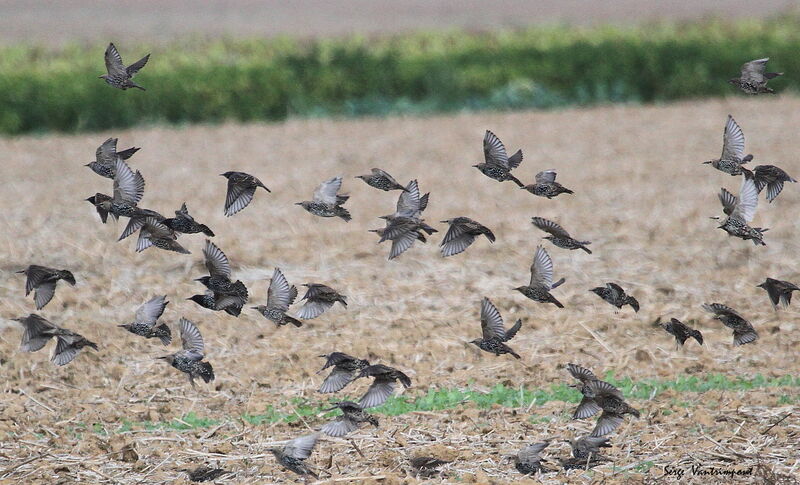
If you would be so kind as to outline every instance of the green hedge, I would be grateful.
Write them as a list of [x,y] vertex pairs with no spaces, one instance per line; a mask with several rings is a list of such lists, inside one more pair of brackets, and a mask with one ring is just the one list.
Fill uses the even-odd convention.
[[[787,73],[771,83],[779,91],[795,88],[800,77],[800,18],[789,17],[778,20],[729,23],[713,21],[680,25],[662,24],[632,28],[592,28],[544,27],[494,33],[455,32],[407,35],[380,39],[360,38],[295,42],[287,39],[183,42],[153,49],[151,60],[135,80],[149,90],[119,92],[96,77],[103,72],[103,46],[70,46],[59,51],[25,46],[0,47],[0,133],[12,134],[50,130],[71,132],[122,127],[151,122],[183,123],[234,120],[279,120],[291,116],[348,116],[435,112],[459,110],[542,108],[608,102],[647,102],[734,94],[727,81],[746,60],[770,55],[770,68]],[[145,46],[119,44],[125,62],[132,62],[151,50]]]

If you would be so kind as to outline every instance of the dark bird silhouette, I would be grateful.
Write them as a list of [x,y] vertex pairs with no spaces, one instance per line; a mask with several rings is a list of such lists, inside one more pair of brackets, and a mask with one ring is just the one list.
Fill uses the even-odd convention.
[[770,79],[783,75],[783,73],[770,73],[766,72],[766,65],[769,60],[769,57],[750,61],[742,65],[740,77],[729,79],[729,83],[737,87],[745,93],[750,94],[774,93],[774,90],[765,86]]
[[625,402],[622,392],[614,386],[604,381],[599,380],[589,369],[573,364],[565,366],[572,376],[578,380],[581,384],[569,386],[579,389],[584,396],[573,414],[573,419],[582,419],[590,417],[603,410],[590,437],[599,437],[609,434],[622,423],[625,414],[632,414],[639,419],[640,413]]
[[752,154],[744,155],[745,139],[743,132],[731,115],[728,115],[728,119],[723,134],[723,147],[722,154],[720,158],[703,162],[705,164],[710,164],[716,169],[734,176],[742,173],[742,165],[747,163],[753,159]]
[[319,356],[326,358],[326,362],[318,374],[328,368],[333,366],[333,369],[323,382],[318,392],[323,393],[330,393],[337,392],[345,387],[351,382],[356,379],[361,370],[371,365],[367,360],[358,359],[342,352],[331,352],[333,353]]
[[460,253],[467,249],[474,241],[477,236],[484,235],[492,244],[495,240],[495,236],[489,228],[467,217],[457,217],[440,222],[449,224],[449,228],[440,245],[442,256],[445,257],[452,256]]
[[144,91],[146,89],[131,80],[145,65],[149,61],[150,54],[148,54],[136,62],[126,67],[117,49],[113,43],[110,43],[105,52],[105,66],[108,73],[98,77],[104,79],[106,83],[113,87],[124,90],[131,88],[137,88]]
[[215,379],[212,365],[208,362],[204,362],[204,342],[201,333],[194,323],[182,317],[179,324],[182,345],[182,349],[176,353],[158,358],[164,360],[173,367],[187,375],[193,388],[195,387],[194,379],[200,377],[204,382],[209,383]]
[[[205,265],[209,272],[209,276],[205,276],[196,280],[204,284],[213,294],[214,310],[225,310],[232,314],[231,311],[239,312],[248,299],[248,290],[240,280],[232,281],[230,264],[226,255],[210,240],[206,240],[204,249]],[[204,295],[199,299],[191,298],[196,302],[204,306],[199,300],[209,301]],[[227,310],[232,307],[230,311]]]
[[754,181],[759,194],[766,186],[767,190],[766,200],[771,203],[783,190],[784,182],[797,183],[797,180],[788,175],[785,171],[778,167],[773,165],[759,165],[754,168]]
[[800,287],[790,282],[770,278],[766,278],[766,281],[756,286],[763,289],[767,292],[773,307],[777,311],[779,302],[783,308],[788,308],[791,301],[792,291],[800,290]]
[[370,186],[385,191],[397,190],[406,191],[407,189],[396,181],[390,174],[378,168],[372,168],[370,174],[365,175],[361,175],[354,177],[361,179]]
[[112,199],[112,197],[101,193],[97,193],[93,196],[89,197],[85,200],[91,203],[95,208],[97,212],[101,219],[102,223],[106,224],[109,212],[104,208]]
[[210,290],[206,290],[203,294],[194,295],[186,300],[193,301],[202,307],[205,308],[216,311],[224,311],[230,315],[238,317],[241,313],[242,308],[241,303],[241,299],[234,296],[220,295],[217,299],[214,292]]
[[539,245],[536,250],[530,270],[531,274],[530,284],[527,286],[520,286],[514,289],[518,291],[528,298],[541,303],[552,303],[560,308],[564,308],[562,304],[554,297],[550,294],[550,290],[559,286],[565,282],[564,277],[555,283],[552,282],[553,276],[553,263],[548,253]]
[[524,189],[537,196],[544,197],[551,199],[561,194],[573,194],[573,191],[564,187],[556,181],[557,174],[555,170],[550,169],[538,173],[535,178],[535,183],[520,188]]
[[769,229],[748,226],[756,212],[758,200],[758,193],[752,175],[749,171],[744,171],[740,193],[738,198],[722,187],[718,196],[723,207],[723,212],[728,216],[718,228],[722,229],[732,236],[747,240],[752,240],[755,245],[766,245],[763,240],[763,233]]
[[589,290],[599,296],[604,300],[619,309],[626,304],[631,306],[635,312],[638,312],[640,308],[638,301],[634,297],[627,295],[624,289],[617,284],[612,282],[608,282],[605,287],[596,287]]
[[438,472],[438,468],[446,464],[451,463],[450,461],[442,460],[434,457],[424,456],[419,456],[411,459],[410,463],[416,475],[427,478],[432,476]]
[[72,273],[67,270],[60,270],[37,265],[30,265],[26,269],[16,272],[19,274],[26,274],[25,296],[29,295],[31,291],[34,291],[34,300],[37,310],[41,309],[48,304],[55,294],[56,287],[58,280],[63,280],[75,287],[76,281]]
[[264,188],[267,192],[271,192],[260,180],[252,175],[243,172],[233,171],[229,171],[219,175],[226,177],[228,181],[227,186],[226,198],[224,208],[224,213],[228,218],[242,210],[250,204],[258,187]]
[[520,149],[513,155],[509,157],[503,144],[491,131],[487,130],[483,142],[485,162],[474,165],[472,165],[488,177],[501,182],[508,180],[512,181],[520,187],[524,187],[524,184],[511,174],[511,170],[517,168],[523,160],[523,155]]
[[260,313],[266,318],[272,321],[278,326],[282,326],[290,323],[297,327],[302,326],[302,322],[286,314],[290,306],[295,300],[298,294],[297,288],[289,283],[279,268],[275,268],[269,285],[267,297],[267,304],[251,307]]
[[758,335],[752,325],[737,312],[731,308],[723,304],[717,303],[706,304],[701,305],[703,309],[714,314],[714,318],[722,322],[724,325],[733,330],[733,341],[735,346],[743,345],[754,342],[758,339]]
[[55,365],[63,366],[71,362],[84,347],[90,347],[98,351],[97,345],[80,335],[67,329],[57,326],[45,319],[35,314],[31,314],[27,317],[13,319],[24,327],[20,350],[24,352],[35,352],[44,347],[51,338],[56,338],[56,345],[50,359]]
[[318,476],[312,471],[310,466],[304,461],[309,458],[319,438],[320,434],[319,432],[299,437],[289,442],[283,448],[271,448],[269,451],[273,454],[280,465],[297,474],[304,477],[310,476],[316,479]]
[[518,354],[505,343],[513,338],[520,329],[522,321],[519,318],[514,325],[508,330],[505,329],[501,314],[489,299],[484,297],[481,302],[481,313],[480,311],[482,334],[483,338],[472,340],[470,343],[474,344],[484,351],[495,354],[497,356],[507,353],[518,359],[522,358]]
[[132,333],[147,338],[159,338],[164,345],[169,345],[172,339],[170,329],[167,324],[162,324],[156,327],[156,323],[163,313],[168,303],[165,296],[156,296],[140,306],[136,311],[133,323],[119,325],[117,326],[123,328]]
[[116,173],[116,158],[119,157],[124,160],[128,159],[141,148],[133,147],[117,152],[117,138],[108,138],[96,149],[96,160],[85,165],[99,175],[106,178],[113,179]]
[[342,184],[342,176],[337,176],[323,182],[315,189],[311,201],[304,201],[296,203],[312,214],[321,217],[338,217],[347,222],[352,218],[348,210],[341,206],[350,198],[348,194],[338,194]]
[[194,218],[190,215],[185,202],[184,202],[179,210],[175,210],[175,217],[162,220],[161,223],[177,233],[190,234],[202,233],[210,237],[214,237],[215,235],[213,231],[206,225],[196,222]]
[[379,422],[377,418],[364,411],[360,405],[354,402],[349,401],[335,402],[335,406],[324,411],[331,411],[335,409],[339,409],[344,413],[332,421],[325,424],[319,429],[324,433],[330,436],[337,437],[342,437],[358,429],[364,423],[368,423],[378,428]]
[[327,285],[315,283],[302,284],[308,289],[302,299],[307,301],[297,314],[298,318],[305,320],[316,318],[329,309],[337,302],[341,303],[345,307],[347,307],[346,297]]
[[545,473],[550,471],[541,464],[542,459],[540,453],[551,443],[548,441],[544,441],[527,446],[521,449],[516,455],[512,456],[516,469],[524,475],[531,475],[539,473]]
[[585,246],[592,243],[589,241],[580,241],[572,238],[566,230],[558,224],[552,221],[539,217],[532,217],[532,222],[534,226],[552,235],[543,237],[552,242],[555,246],[570,250],[581,249],[590,254],[593,252]]
[[380,364],[375,364],[363,368],[356,378],[370,377],[374,378],[373,382],[359,401],[359,405],[365,409],[382,405],[393,393],[396,385],[396,381],[400,381],[405,388],[411,387],[411,379],[405,374],[397,369]]
[[191,470],[187,469],[181,470],[188,474],[189,481],[196,482],[202,482],[213,481],[226,474],[233,473],[220,468],[213,468],[201,466]]
[[685,341],[690,338],[694,338],[701,345],[703,345],[703,337],[701,332],[690,327],[675,318],[671,318],[670,322],[666,323],[660,323],[661,327],[676,338],[676,348],[679,348],[684,345]]

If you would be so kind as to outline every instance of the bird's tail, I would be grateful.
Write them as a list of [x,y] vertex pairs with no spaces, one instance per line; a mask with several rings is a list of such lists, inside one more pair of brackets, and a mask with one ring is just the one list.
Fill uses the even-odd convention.
[[627,407],[626,412],[636,417],[636,418],[640,418],[640,412],[632,407],[628,406]]
[[695,338],[700,345],[703,345],[703,337],[700,331],[696,330],[692,330],[689,335],[694,338]]
[[517,359],[521,359],[521,356],[518,354],[513,350],[509,348],[509,354],[510,354]]
[[348,210],[342,207],[337,207],[336,214],[336,215],[342,219],[346,222],[348,222],[352,219],[351,215]]
[[563,304],[554,297],[551,294],[550,296],[550,301],[554,304],[559,308],[564,308]]
[[629,305],[633,308],[635,312],[638,312],[640,308],[638,300],[631,296],[627,296],[625,303]]
[[565,282],[565,278],[562,278],[557,281],[558,282],[553,283],[550,289],[554,289],[560,286],[561,285]]
[[131,81],[130,83],[132,88],[137,88],[143,91],[146,91],[146,89],[139,85]]
[[509,172],[508,177],[508,179],[512,181],[516,184],[521,188],[524,188],[525,186],[521,181],[511,174]]
[[210,228],[203,224],[200,224],[199,227],[202,233],[210,237],[214,237],[215,235],[213,231]]
[[198,368],[198,373],[204,382],[208,383],[214,380],[215,378],[212,365],[208,362],[200,362]]
[[585,245],[591,243],[587,241],[588,242],[582,242],[580,248],[589,254],[592,254],[592,251],[588,249]]
[[138,151],[141,149],[138,147],[132,147],[125,150],[119,151],[117,153],[123,160],[127,160],[128,159]]
[[299,320],[294,318],[287,315],[285,315],[286,320],[290,323],[296,327],[300,327],[303,325],[302,321]]
[[165,346],[170,344],[172,340],[170,328],[166,324],[162,324],[155,328],[155,334]]
[[742,158],[741,163],[744,164],[745,164],[753,160],[753,158],[754,158],[752,154],[749,154]]

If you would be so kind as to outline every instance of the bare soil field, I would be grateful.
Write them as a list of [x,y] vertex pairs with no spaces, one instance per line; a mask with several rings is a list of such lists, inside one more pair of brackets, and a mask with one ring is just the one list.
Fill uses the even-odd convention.
[[[189,483],[182,469],[206,464],[231,470],[223,483],[285,483],[297,479],[276,465],[268,450],[274,444],[312,431],[329,419],[314,415],[292,416],[297,408],[327,404],[332,396],[319,394],[321,354],[337,350],[400,368],[414,380],[402,397],[412,400],[440,388],[490,392],[496,385],[537,390],[572,382],[563,366],[572,361],[621,379],[663,381],[722,374],[731,380],[798,376],[800,341],[797,306],[775,313],[758,285],[768,276],[797,282],[799,186],[790,183],[772,205],[761,199],[753,225],[770,228],[764,248],[726,235],[709,216],[722,215],[717,193],[722,186],[738,194],[739,180],[700,163],[720,155],[723,123],[730,112],[741,125],[756,163],[773,163],[798,176],[800,100],[789,97],[737,99],[646,107],[622,106],[551,112],[463,114],[453,117],[292,121],[288,123],[154,128],[79,136],[46,136],[0,139],[0,208],[0,367],[3,377],[0,409],[0,483]],[[543,474],[543,483],[663,481],[665,466],[685,469],[684,482],[754,482],[754,478],[693,477],[688,467],[748,468],[797,478],[800,425],[797,387],[756,386],[748,390],[713,388],[703,393],[668,389],[628,401],[642,412],[641,420],[629,419],[612,435],[611,463],[593,469]],[[590,432],[595,421],[569,419],[576,403],[553,399],[524,406],[453,404],[450,409],[379,415],[380,428],[363,428],[346,439],[323,438],[310,460],[328,483],[414,483],[406,460],[424,453],[453,461],[433,482],[524,483],[506,456],[535,441],[554,440],[544,455],[553,469],[570,448],[562,440]],[[215,243],[230,256],[234,276],[249,286],[252,305],[263,303],[273,268],[279,266],[292,284],[323,281],[349,297],[348,308],[337,307],[300,328],[278,327],[247,308],[238,319],[203,309],[184,299],[201,292],[203,236],[186,234],[179,239],[193,254],[183,255],[152,249],[135,254],[133,238],[117,243],[123,223],[103,225],[85,197],[111,190],[111,183],[83,167],[106,136],[119,136],[119,148],[144,147],[130,161],[147,182],[143,206],[169,215],[185,201],[196,218],[216,231]],[[84,351],[70,364],[60,369],[48,361],[49,348],[32,354],[18,352],[21,328],[10,319],[34,312],[32,297],[24,298],[24,276],[13,273],[32,263],[71,269],[79,282],[74,288],[60,283],[55,298],[39,314],[98,343],[100,351]],[[162,320],[176,329],[180,316],[196,321],[206,340],[207,360],[215,366],[216,381],[193,390],[183,375],[154,358],[176,350],[129,334],[115,325],[131,321],[136,307],[153,296],[166,294],[170,302]],[[378,192],[352,177],[381,166],[404,182],[415,177],[424,192],[431,192],[426,219],[442,231],[393,261],[386,261],[389,248],[367,230],[382,227],[377,216],[393,212],[397,193]],[[547,200],[485,177],[471,166],[482,159],[481,141],[485,128],[495,132],[511,151],[522,146],[526,158],[515,174],[528,184],[539,170],[553,168],[576,195]],[[508,324],[522,317],[522,330],[511,343],[523,360],[481,353],[467,342],[480,336],[479,301],[491,297]],[[545,246],[566,283],[553,292],[567,308],[535,304],[510,288],[528,283],[531,257],[538,243]],[[315,218],[292,203],[306,199],[321,180],[343,174],[353,221]],[[481,238],[463,254],[443,259],[436,249],[446,228],[439,220],[464,215],[488,225],[498,237],[494,245]],[[256,174],[273,192],[259,191],[250,206],[230,219],[222,216],[226,180],[218,175],[231,169]],[[757,343],[733,348],[730,331],[699,308],[711,301],[729,304],[751,320],[761,336]],[[558,221],[577,238],[592,240],[592,255],[555,248],[529,222],[535,214]],[[616,310],[587,290],[608,281],[620,282],[641,302],[642,311]],[[674,339],[652,323],[659,317],[689,321],[705,335],[704,347],[692,342],[676,352]],[[369,384],[361,379],[342,393],[357,399]],[[295,418],[254,421],[244,417],[272,412]]]

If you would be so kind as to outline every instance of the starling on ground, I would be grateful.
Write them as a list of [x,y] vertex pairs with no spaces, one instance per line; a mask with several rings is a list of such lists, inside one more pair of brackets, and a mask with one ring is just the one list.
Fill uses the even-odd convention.
[[774,90],[765,86],[770,79],[783,75],[783,73],[770,73],[766,72],[766,65],[770,58],[763,58],[742,64],[740,77],[729,79],[729,83],[737,87],[747,94],[751,94],[774,93]]
[[551,471],[542,466],[540,453],[551,443],[548,441],[544,441],[527,446],[521,449],[516,455],[512,456],[516,469],[524,475],[532,475],[540,472],[545,473]]
[[745,171],[742,178],[742,184],[740,190],[740,194],[738,198],[722,187],[718,196],[723,207],[723,212],[728,216],[718,228],[722,229],[732,236],[747,240],[752,240],[755,245],[766,245],[763,241],[763,233],[769,229],[749,227],[749,225],[755,214],[758,201],[758,193],[751,172]]
[[209,272],[209,276],[205,276],[196,280],[204,284],[207,288],[213,292],[213,300],[215,305],[215,309],[225,309],[232,306],[240,311],[243,306],[248,300],[248,291],[245,285],[240,281],[231,282],[231,270],[229,261],[226,255],[214,244],[209,240],[207,240],[203,251],[205,259],[205,265]]
[[634,297],[627,295],[624,289],[615,283],[611,282],[607,282],[605,287],[596,287],[589,290],[599,296],[604,300],[619,309],[626,304],[631,306],[635,312],[638,312],[640,308],[638,301]]
[[182,346],[182,350],[167,356],[159,357],[181,372],[186,373],[193,388],[195,387],[194,379],[199,377],[206,383],[212,382],[215,378],[212,365],[208,362],[203,362],[204,356],[204,342],[200,332],[194,323],[182,317],[179,324]]
[[302,299],[307,301],[297,314],[298,318],[305,320],[316,318],[329,309],[337,302],[341,303],[345,307],[347,307],[346,296],[342,295],[327,285],[315,283],[309,283],[301,285],[307,287],[306,293]]
[[553,264],[549,255],[542,246],[538,246],[530,269],[531,273],[531,278],[529,286],[520,286],[514,289],[518,291],[528,298],[541,303],[552,303],[561,308],[565,308],[557,299],[550,294],[550,290],[556,288],[565,282],[564,277],[554,283],[552,282],[553,274]]
[[507,155],[506,148],[496,135],[487,129],[483,142],[485,162],[473,166],[488,177],[501,182],[508,180],[512,181],[520,187],[524,187],[524,184],[511,174],[511,170],[517,168],[523,160],[522,150],[518,150],[515,154],[510,157]]
[[302,322],[286,314],[290,306],[295,300],[298,293],[297,289],[294,285],[290,285],[282,273],[279,268],[275,268],[269,285],[267,299],[267,305],[260,305],[251,308],[258,311],[266,318],[281,326],[285,325],[289,323],[297,327],[302,326]]
[[422,477],[430,477],[438,472],[438,468],[446,464],[451,463],[450,461],[442,460],[434,457],[422,456],[411,458],[410,463],[415,473]]
[[441,243],[441,252],[443,257],[453,256],[462,252],[468,248],[474,241],[477,236],[484,235],[492,244],[495,240],[495,236],[489,228],[467,217],[458,217],[442,221],[444,223],[448,223],[450,226]]
[[220,468],[213,468],[201,466],[191,470],[187,469],[183,470],[187,474],[190,481],[195,482],[201,482],[214,481],[223,475],[232,473]]
[[296,203],[312,214],[321,217],[339,217],[346,222],[351,221],[351,216],[348,210],[341,206],[350,198],[348,194],[338,194],[342,184],[342,176],[337,176],[323,182],[315,189],[311,201],[304,201]]
[[508,330],[505,329],[501,314],[489,299],[484,297],[481,303],[481,325],[483,338],[472,340],[470,343],[474,344],[484,351],[495,354],[497,356],[507,353],[518,359],[522,358],[518,354],[505,343],[513,338],[520,329],[522,321],[519,318],[514,325]]
[[600,448],[610,448],[613,446],[608,443],[609,438],[605,437],[599,437],[586,436],[572,440],[567,440],[572,449],[572,457],[581,460],[589,460],[596,459],[601,457]]
[[105,142],[96,149],[96,160],[85,165],[90,168],[99,175],[106,178],[113,179],[116,172],[116,158],[119,157],[124,160],[128,159],[141,148],[136,147],[132,147],[122,151],[116,151],[118,138],[108,138]]
[[189,213],[185,201],[179,210],[175,210],[175,218],[168,218],[161,221],[164,225],[168,227],[177,233],[190,234],[202,233],[210,237],[214,237],[215,235],[212,230],[205,225],[197,222],[195,220]]
[[131,323],[119,325],[118,326],[125,329],[134,334],[147,338],[159,338],[164,345],[169,345],[172,339],[170,330],[167,324],[162,324],[156,327],[157,320],[161,317],[168,302],[165,296],[156,296],[140,306],[136,311],[134,321]]
[[56,326],[47,320],[35,314],[31,314],[27,317],[15,318],[25,329],[21,341],[20,350],[26,352],[35,352],[44,347],[51,338],[55,337],[57,342],[50,359],[55,365],[62,366],[68,364],[75,358],[81,349],[88,346],[98,351],[97,345],[76,333],[64,328]]
[[589,241],[580,241],[572,238],[567,231],[563,229],[560,225],[552,221],[539,217],[532,217],[532,225],[552,235],[543,237],[552,242],[555,246],[570,250],[581,249],[590,254],[593,252],[585,246],[592,243]]
[[98,77],[104,79],[106,83],[113,87],[124,90],[131,88],[137,88],[144,91],[145,89],[130,79],[137,74],[139,70],[143,68],[148,61],[150,54],[148,54],[144,57],[136,62],[126,67],[117,49],[113,43],[110,43],[105,52],[105,65],[108,73]]
[[404,373],[396,369],[380,364],[374,364],[362,369],[357,378],[368,377],[373,377],[374,381],[359,401],[359,405],[365,409],[382,405],[393,393],[398,379],[406,389],[411,386],[411,379]]
[[723,148],[721,158],[702,162],[705,164],[710,164],[716,169],[734,176],[742,173],[742,165],[747,163],[754,158],[751,154],[744,156],[745,138],[741,129],[731,115],[728,115],[728,119],[723,134]]
[[[426,210],[428,203],[430,193],[421,194],[417,180],[412,180],[407,185],[404,192],[400,194],[396,207],[396,213],[389,215],[379,217],[381,218],[390,221],[396,218],[407,218],[417,220],[421,218],[422,212]],[[436,231],[435,229],[428,233],[429,235]]]
[[310,457],[311,453],[319,438],[320,434],[319,432],[299,437],[289,442],[282,448],[273,448],[269,450],[276,458],[279,464],[291,471],[304,477],[310,476],[316,479],[318,477],[311,469],[305,460]]
[[124,217],[131,217],[137,214],[137,205],[141,200],[144,194],[145,182],[140,172],[138,171],[134,173],[126,163],[119,156],[115,161],[115,171],[113,189],[113,198],[103,194],[98,194],[85,200],[94,204],[104,223],[109,213],[113,218]]
[[24,270],[17,271],[17,273],[26,275],[25,296],[28,296],[32,290],[35,290],[34,295],[34,300],[37,310],[42,309],[53,298],[58,280],[63,280],[75,287],[76,281],[72,273],[67,270],[59,270],[42,266],[35,265],[31,265]]
[[758,335],[752,325],[737,312],[731,308],[723,304],[717,303],[703,304],[702,308],[707,311],[714,314],[714,318],[721,321],[725,325],[733,330],[733,341],[735,346],[743,345],[754,342],[758,339]]
[[336,402],[334,407],[324,410],[331,411],[335,409],[340,409],[343,414],[339,416],[334,420],[322,426],[320,430],[327,435],[335,437],[342,437],[358,429],[364,423],[368,423],[378,428],[379,423],[378,419],[368,413],[366,413],[360,405],[354,402],[348,401]]
[[367,360],[358,359],[342,352],[332,352],[332,353],[318,356],[326,358],[326,364],[316,373],[319,373],[332,366],[333,369],[323,382],[318,392],[323,393],[330,393],[337,392],[345,387],[351,382],[356,379],[361,370],[371,365]]
[[703,345],[703,337],[701,332],[690,327],[675,318],[671,318],[670,322],[666,323],[660,323],[661,327],[676,338],[676,348],[682,347],[687,339],[694,338],[701,345]]
[[574,364],[567,364],[567,369],[573,377],[580,381],[580,384],[569,386],[578,388],[583,395],[582,399],[573,415],[573,419],[582,419],[590,417],[603,410],[590,437],[599,437],[609,434],[621,424],[625,414],[631,414],[638,418],[640,417],[640,412],[627,404],[620,390],[607,382],[599,380],[590,370]]
[[177,252],[183,254],[189,254],[191,253],[176,241],[177,237],[176,233],[154,217],[150,216],[145,218],[144,223],[139,232],[137,243],[136,251],[140,252],[152,246],[156,247],[163,250]]
[[226,177],[228,180],[225,204],[224,209],[224,213],[228,218],[242,210],[250,204],[258,187],[264,188],[267,192],[271,192],[259,179],[247,173],[234,171],[229,171],[219,175]]
[[765,282],[756,286],[762,288],[767,292],[773,307],[776,311],[778,309],[777,305],[780,303],[784,308],[788,308],[791,301],[792,291],[800,290],[800,287],[788,281],[777,280],[772,278],[766,278]]
[[368,231],[377,233],[380,237],[378,244],[388,240],[392,240],[392,245],[389,253],[388,260],[392,260],[411,248],[415,241],[428,242],[423,232],[424,230],[423,225],[425,221],[402,217],[397,217],[387,221],[386,228],[377,229]]
[[573,191],[564,187],[556,181],[557,174],[555,170],[550,169],[538,173],[535,178],[535,183],[520,188],[524,189],[537,196],[544,197],[551,199],[561,194],[573,194]]
[[406,191],[407,189],[396,181],[390,174],[378,168],[371,168],[371,174],[365,175],[361,175],[354,177],[361,179],[370,186],[384,191],[399,190]]
[[754,168],[754,181],[759,194],[766,186],[767,190],[766,199],[771,203],[781,192],[785,182],[797,183],[797,181],[780,168],[772,165],[759,165]]

